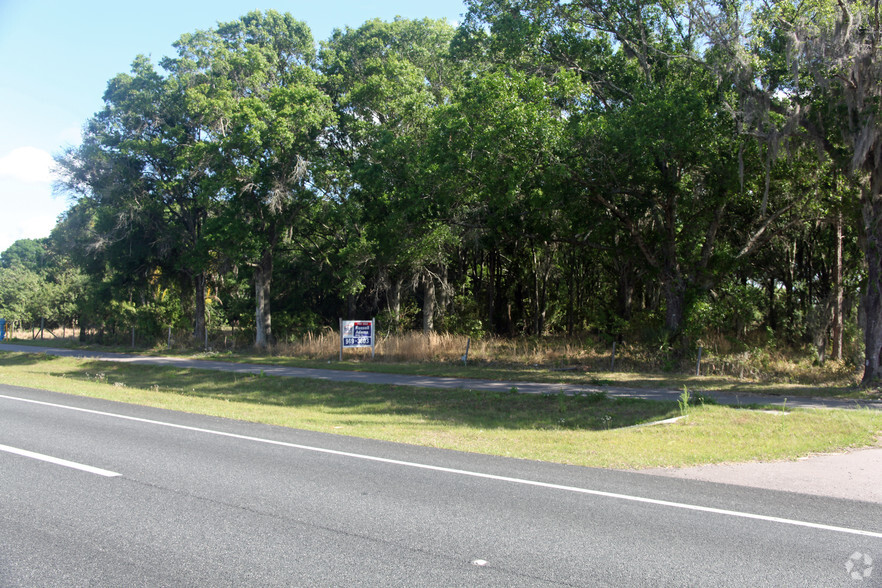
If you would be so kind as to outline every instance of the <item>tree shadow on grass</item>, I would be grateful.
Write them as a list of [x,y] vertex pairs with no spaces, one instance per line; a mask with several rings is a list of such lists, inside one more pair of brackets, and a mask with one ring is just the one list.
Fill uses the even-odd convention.
[[30,366],[40,364],[49,361],[56,361],[63,358],[59,356],[55,356],[37,352],[33,353],[6,352],[0,347],[0,366]]
[[94,382],[189,396],[268,406],[312,408],[344,418],[348,416],[417,418],[437,424],[490,429],[565,430],[604,430],[633,426],[679,415],[676,403],[624,398],[610,398],[602,393],[568,396],[561,394],[533,395],[507,391],[476,391],[464,389],[444,390],[403,386],[358,384],[320,380],[238,374],[200,370],[116,364],[104,362],[85,362],[65,372],[65,376]]

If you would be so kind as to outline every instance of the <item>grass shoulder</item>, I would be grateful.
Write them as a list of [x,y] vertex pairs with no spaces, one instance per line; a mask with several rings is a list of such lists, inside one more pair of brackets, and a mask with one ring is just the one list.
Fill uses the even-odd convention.
[[[882,426],[882,412],[866,410],[794,410],[787,413],[717,406],[701,402],[680,406],[676,403],[611,398],[601,392],[576,396],[518,394],[513,391],[485,392],[466,389],[436,390],[404,386],[368,385],[105,362],[88,359],[1,352],[0,377],[5,383],[201,414],[325,432],[457,450],[596,467],[641,468],[759,460],[793,459],[810,454],[873,444]],[[675,417],[682,417],[667,424],[652,424]]]

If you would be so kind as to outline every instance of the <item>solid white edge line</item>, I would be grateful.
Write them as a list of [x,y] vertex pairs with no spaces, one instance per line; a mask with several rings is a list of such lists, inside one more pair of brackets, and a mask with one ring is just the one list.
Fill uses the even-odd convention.
[[0,451],[53,464],[78,470],[94,474],[105,477],[113,477],[122,476],[119,473],[63,459],[0,444]]
[[0,399],[6,399],[137,422],[231,438],[363,460],[465,476],[602,497],[741,518],[749,519],[882,539],[882,532],[877,532],[809,522],[785,518],[656,499],[517,478],[398,460],[267,439],[165,422],[29,399],[14,397],[0,394]]

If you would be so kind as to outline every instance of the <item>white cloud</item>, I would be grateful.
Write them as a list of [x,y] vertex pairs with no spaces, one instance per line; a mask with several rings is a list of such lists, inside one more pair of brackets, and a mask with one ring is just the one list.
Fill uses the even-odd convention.
[[72,146],[79,145],[82,141],[82,125],[75,125],[65,129],[58,134],[58,142],[63,146]]
[[21,220],[18,224],[0,229],[0,253],[5,250],[14,242],[20,239],[36,239],[47,237],[56,224],[56,217],[46,215],[44,216],[37,216]]
[[36,239],[48,236],[59,215],[69,207],[69,202],[63,198],[53,197],[50,185],[43,183],[27,183],[12,179],[0,179],[0,208],[3,212],[3,221],[0,225],[0,253],[16,240],[26,238]]
[[33,147],[18,147],[0,159],[0,178],[16,180],[31,183],[51,183],[53,179],[51,172],[54,162],[52,156],[46,151]]

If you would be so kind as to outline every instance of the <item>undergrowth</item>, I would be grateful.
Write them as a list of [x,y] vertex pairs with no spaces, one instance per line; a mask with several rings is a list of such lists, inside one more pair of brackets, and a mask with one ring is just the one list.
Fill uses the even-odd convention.
[[[508,338],[490,336],[468,342],[468,364],[473,365],[507,365],[576,372],[695,373],[698,351],[674,353],[668,350],[639,345],[617,344],[614,357],[612,344],[590,337],[565,337],[559,336]],[[755,347],[741,351],[702,349],[701,375],[734,377],[742,380],[823,386],[828,385],[850,386],[858,383],[860,374],[854,363],[848,360],[829,360],[820,365],[813,349]],[[369,349],[347,350],[343,356],[350,360],[397,363],[462,363],[468,340],[467,336],[442,333],[425,334],[413,332],[399,335],[379,336],[373,360]],[[339,338],[335,332],[329,330],[321,333],[311,333],[297,340],[275,345],[270,351],[271,355],[316,360],[336,359],[339,355]]]

